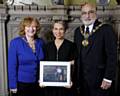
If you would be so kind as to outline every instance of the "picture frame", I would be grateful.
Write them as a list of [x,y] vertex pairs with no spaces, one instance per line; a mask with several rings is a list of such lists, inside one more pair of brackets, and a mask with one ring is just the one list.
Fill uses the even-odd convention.
[[42,86],[59,86],[61,87],[70,86],[71,80],[71,75],[70,77],[71,71],[71,66],[70,62],[66,62],[54,61],[40,61],[40,68],[39,75],[40,73],[39,80],[39,85]]

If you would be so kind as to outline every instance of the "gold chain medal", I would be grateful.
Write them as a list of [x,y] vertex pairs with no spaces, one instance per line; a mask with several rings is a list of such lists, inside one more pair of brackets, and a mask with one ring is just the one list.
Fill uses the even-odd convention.
[[85,40],[82,41],[82,45],[85,47],[88,46],[89,42],[86,38]]
[[83,32],[82,27],[80,27],[81,33],[84,37],[84,40],[82,40],[82,44],[85,48],[86,47],[89,45],[89,40],[88,39],[90,35],[93,35],[91,34],[96,32],[96,30],[97,30],[105,23],[102,23],[97,26],[96,27],[96,28],[92,30],[92,32],[88,34],[88,33]]
[[82,45],[85,47],[89,45],[89,41],[88,40],[89,34],[88,33],[84,33],[84,40],[82,41]]

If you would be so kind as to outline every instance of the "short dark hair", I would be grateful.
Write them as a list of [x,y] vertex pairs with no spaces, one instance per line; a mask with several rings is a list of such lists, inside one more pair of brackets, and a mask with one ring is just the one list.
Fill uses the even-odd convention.
[[54,24],[57,23],[58,23],[63,25],[65,32],[67,28],[67,24],[66,21],[62,20],[54,20],[52,24],[52,30],[54,28]]

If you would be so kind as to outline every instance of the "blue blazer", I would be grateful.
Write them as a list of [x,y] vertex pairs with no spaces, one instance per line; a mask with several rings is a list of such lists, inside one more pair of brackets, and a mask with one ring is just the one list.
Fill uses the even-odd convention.
[[9,84],[9,88],[14,89],[12,88],[17,88],[17,82],[32,83],[38,82],[39,76],[39,65],[40,59],[41,61],[44,57],[43,48],[42,50],[43,42],[40,38],[38,38],[36,39],[35,44],[36,51],[35,54],[29,46],[26,40],[24,40],[26,39],[22,37],[18,37],[11,40],[8,52],[8,74]]

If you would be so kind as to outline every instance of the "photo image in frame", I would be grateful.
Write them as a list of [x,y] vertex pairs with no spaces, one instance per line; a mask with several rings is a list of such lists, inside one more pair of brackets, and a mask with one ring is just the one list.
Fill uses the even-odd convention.
[[70,62],[66,62],[54,61],[40,61],[40,73],[39,73],[40,75],[39,78],[40,76],[39,81],[40,84],[38,85],[43,86],[64,86],[62,87],[66,86],[70,86],[70,81],[71,83],[70,76],[70,67],[71,69],[70,65],[71,66]]

